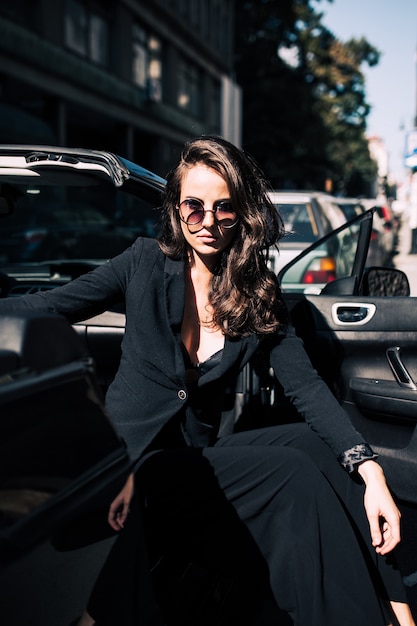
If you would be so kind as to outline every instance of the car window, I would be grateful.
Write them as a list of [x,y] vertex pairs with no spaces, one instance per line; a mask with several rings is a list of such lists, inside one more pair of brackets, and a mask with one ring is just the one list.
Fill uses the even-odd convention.
[[338,205],[340,207],[348,221],[359,215],[363,212],[363,208],[360,204],[353,202],[339,202]]
[[340,209],[338,205],[329,197],[324,196],[320,196],[320,203],[323,207],[324,211],[323,212],[329,220],[331,225],[331,231],[337,228],[347,221],[348,221],[346,217]]
[[154,205],[148,200],[115,187],[104,181],[97,184],[85,185],[59,185],[16,183],[10,186],[9,193],[13,198],[13,213],[0,220],[0,262],[7,263],[36,262],[57,259],[107,259],[120,253],[139,236],[153,237],[157,235],[159,214]]
[[286,232],[285,241],[290,242],[306,242],[310,243],[314,241],[318,238],[319,234],[312,207],[309,203],[276,203],[275,205],[282,216],[284,221]]
[[324,239],[322,243],[306,250],[278,274],[283,292],[295,292],[319,294],[327,283],[342,278],[351,276],[355,260],[360,223],[356,221],[352,225],[347,225],[342,229],[333,233]]

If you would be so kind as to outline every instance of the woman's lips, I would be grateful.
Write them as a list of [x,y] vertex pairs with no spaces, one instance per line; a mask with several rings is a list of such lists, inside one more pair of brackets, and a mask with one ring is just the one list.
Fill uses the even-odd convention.
[[198,234],[198,239],[206,243],[213,243],[217,241],[217,238],[211,234],[209,233]]

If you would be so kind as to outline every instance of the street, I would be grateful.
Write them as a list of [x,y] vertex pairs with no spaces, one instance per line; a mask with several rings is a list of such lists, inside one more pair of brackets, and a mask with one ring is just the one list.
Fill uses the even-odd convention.
[[86,547],[66,552],[60,552],[54,549],[49,542],[42,543],[31,552],[2,570],[0,574],[1,595],[0,599],[2,624],[9,626],[69,626],[84,610],[91,589],[114,539],[107,539]]

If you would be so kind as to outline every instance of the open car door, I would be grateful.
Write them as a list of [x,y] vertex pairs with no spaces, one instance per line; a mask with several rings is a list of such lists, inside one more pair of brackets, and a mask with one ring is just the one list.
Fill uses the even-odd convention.
[[366,262],[373,212],[367,212],[335,231],[306,250],[279,272],[279,280],[297,333],[303,340],[314,366],[326,381],[349,415],[354,425],[379,455],[390,486],[397,497],[411,503],[417,504],[417,300],[411,297],[407,278],[401,271],[389,268],[366,268]]
[[[59,316],[29,314],[3,317],[0,332],[0,433],[0,576],[6,565],[41,543],[50,540],[62,549],[77,547],[90,540],[85,520],[102,517],[105,523],[108,505],[124,484],[130,464],[126,448],[114,429],[104,407],[93,364],[81,340],[68,322]],[[98,538],[93,533],[91,540]]]

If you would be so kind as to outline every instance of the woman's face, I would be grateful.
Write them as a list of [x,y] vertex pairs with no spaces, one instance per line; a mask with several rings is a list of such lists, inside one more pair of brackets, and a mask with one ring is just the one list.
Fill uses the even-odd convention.
[[[202,164],[193,166],[186,171],[182,180],[179,207],[180,221],[183,234],[193,253],[206,262],[215,261],[216,257],[229,246],[235,236],[238,219],[236,215],[229,212],[234,210],[230,203],[230,195],[227,182],[214,170]],[[193,206],[197,208],[204,207],[204,217],[197,224],[185,223],[183,219],[189,219]],[[187,203],[186,200],[198,200],[200,203]],[[232,227],[224,228],[221,223],[224,218],[224,224]],[[212,212],[216,210],[216,216]]]

